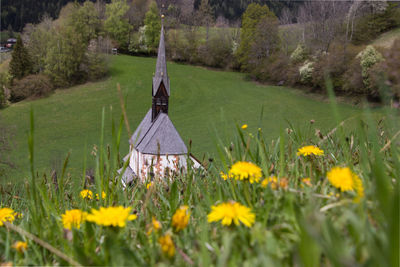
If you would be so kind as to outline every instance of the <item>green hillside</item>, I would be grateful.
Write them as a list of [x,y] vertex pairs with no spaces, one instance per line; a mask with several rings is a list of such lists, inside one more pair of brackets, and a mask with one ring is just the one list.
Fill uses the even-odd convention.
[[[17,168],[9,177],[18,182],[28,171],[27,135],[30,109],[34,109],[35,123],[35,163],[38,170],[43,171],[52,168],[60,169],[67,152],[71,153],[69,172],[76,176],[80,174],[86,152],[88,167],[94,166],[93,158],[90,154],[94,145],[99,144],[100,136],[102,109],[105,109],[105,142],[111,142],[111,114],[118,123],[121,112],[116,84],[120,83],[127,100],[127,109],[130,126],[134,130],[150,107],[151,103],[151,83],[156,59],[125,56],[113,56],[110,62],[110,77],[103,81],[81,85],[69,89],[59,90],[50,97],[34,101],[23,101],[1,111],[1,116],[14,133],[14,149],[11,156]],[[232,137],[235,124],[241,125],[245,123],[249,125],[248,131],[255,131],[261,126],[267,138],[277,138],[281,129],[287,127],[287,120],[304,129],[308,129],[312,118],[315,122],[314,127],[326,132],[335,126],[332,112],[328,103],[314,100],[305,96],[298,91],[281,87],[261,85],[245,80],[243,74],[231,72],[213,71],[198,67],[169,63],[168,70],[171,81],[171,91],[169,115],[186,143],[192,138],[192,151],[200,159],[216,156],[216,143],[219,137],[225,139]],[[341,115],[346,118],[359,114],[362,110],[348,105],[341,105]],[[124,126],[120,152],[124,154],[128,152],[128,134]],[[260,121],[261,110],[263,115]]]
[[400,38],[400,28],[396,28],[394,29],[384,33],[377,38],[377,39],[372,42],[372,45],[386,48],[390,48],[395,40],[399,38]]

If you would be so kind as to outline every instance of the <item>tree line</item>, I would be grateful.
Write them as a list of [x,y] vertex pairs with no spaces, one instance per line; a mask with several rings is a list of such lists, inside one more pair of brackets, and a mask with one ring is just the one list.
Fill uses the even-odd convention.
[[[44,16],[47,16],[54,19],[58,18],[61,10],[65,5],[71,2],[80,3],[80,4],[86,1],[84,0],[43,0],[39,1],[29,0],[2,0],[1,25],[1,31],[10,29],[17,32],[21,32],[27,23],[36,24],[40,22]],[[256,2],[260,4],[266,4],[274,13],[279,15],[284,8],[288,8],[293,11],[299,7],[303,1],[293,0],[278,1],[274,0],[210,0],[209,3],[212,10],[212,15],[215,19],[220,16],[225,18],[232,22],[239,20],[249,4]],[[180,9],[187,9],[193,8],[197,10],[201,4],[201,0],[156,0],[159,6],[163,5],[168,6],[172,5]],[[108,4],[112,0],[103,0],[103,4]],[[132,6],[135,1],[128,1],[127,3]],[[92,2],[96,2],[96,0],[91,0]]]
[[[233,22],[221,16],[217,17],[213,0],[173,0],[169,1],[131,0],[113,0],[109,3],[101,2],[70,3],[61,9],[59,17],[55,20],[48,16],[43,17],[39,24],[27,24],[22,33],[22,44],[26,46],[28,58],[20,61],[31,62],[25,70],[15,71],[20,66],[14,58],[10,64],[10,76],[1,76],[0,82],[11,84],[11,94],[8,98],[15,102],[27,97],[46,95],[55,87],[64,87],[89,80],[96,80],[107,73],[106,55],[112,47],[118,47],[120,52],[136,55],[155,55],[158,45],[162,14],[166,33],[167,56],[174,61],[242,71],[248,73],[253,79],[279,85],[299,86],[318,91],[324,91],[326,76],[330,78],[337,93],[368,95],[372,99],[381,99],[380,84],[389,84],[388,94],[398,102],[399,90],[398,51],[399,41],[388,48],[365,46],[383,32],[400,26],[400,11],[398,3],[383,1],[304,1],[295,8],[283,7],[278,15],[265,4],[241,2],[246,8],[239,22]],[[35,93],[33,84],[49,89]],[[20,50],[16,48],[13,55]]]

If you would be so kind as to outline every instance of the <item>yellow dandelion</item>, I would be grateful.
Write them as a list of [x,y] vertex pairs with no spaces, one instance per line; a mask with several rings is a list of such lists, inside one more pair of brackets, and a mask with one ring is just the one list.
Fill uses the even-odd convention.
[[262,181],[261,186],[264,188],[266,188],[268,185],[269,184],[271,188],[271,189],[276,190],[278,186],[278,180],[276,176],[271,176],[267,178]]
[[22,253],[26,250],[27,250],[28,244],[27,246],[27,242],[18,241],[14,243],[12,247],[17,251],[17,252]]
[[93,199],[93,192],[91,190],[85,189],[81,191],[80,194],[81,198],[84,199]]
[[305,156],[313,155],[318,156],[324,155],[324,151],[317,147],[312,145],[308,146],[305,146],[298,149],[297,155],[300,156],[300,155]]
[[228,175],[221,171],[220,174],[220,175],[223,180],[227,180],[228,179]]
[[364,189],[361,178],[355,174],[354,175],[353,177],[355,186],[355,191],[357,192],[357,196],[354,200],[355,202],[359,202],[364,196]]
[[354,175],[350,169],[351,168],[346,167],[342,168],[343,167],[334,167],[327,173],[327,177],[329,181],[334,187],[338,188],[342,191],[353,191],[354,189],[354,182],[353,175]]
[[310,187],[312,186],[311,179],[307,177],[308,178],[303,178],[302,181],[303,183]]
[[155,232],[161,229],[162,227],[161,223],[153,216],[152,218],[152,222],[147,233],[147,235],[150,235],[154,229]]
[[165,234],[165,235],[160,237],[158,240],[159,243],[161,247],[163,253],[169,257],[173,257],[175,253],[175,246],[173,242],[170,234]]
[[244,124],[240,127],[243,129],[247,129],[248,127],[248,125],[246,124]]
[[8,208],[1,208],[0,211],[0,227],[4,225],[4,222],[13,222],[15,220],[16,216],[16,212],[13,211],[15,210]]
[[[101,194],[103,200],[104,199],[106,198],[106,194],[103,190]],[[95,196],[98,201],[99,199],[99,194],[97,193],[96,192]]]
[[122,205],[117,207],[102,207],[98,210],[92,209],[90,214],[87,215],[87,221],[95,223],[102,226],[125,227],[127,221],[131,221],[136,219],[138,217],[134,214],[130,214],[131,207],[124,208]]
[[233,177],[237,180],[248,180],[250,183],[259,182],[261,177],[262,177],[262,173],[261,168],[254,164],[250,162],[239,161],[234,164],[231,168],[228,174],[228,177]]
[[64,215],[63,213],[61,216],[62,218],[63,227],[66,229],[71,230],[72,228],[73,227],[79,229],[82,222],[84,222],[87,216],[87,212],[82,211],[78,209],[73,209],[71,210],[67,210]]
[[286,190],[288,188],[289,184],[289,180],[286,178],[281,178],[279,182],[279,187]]
[[172,225],[175,229],[177,231],[183,230],[188,224],[190,217],[190,213],[188,210],[188,206],[185,205],[180,207],[179,208],[172,217]]
[[351,169],[347,167],[334,167],[327,173],[327,177],[329,181],[334,187],[339,188],[342,192],[349,191],[356,191],[357,195],[356,199],[354,200],[357,202],[362,198],[364,197],[364,188],[362,182],[362,181],[358,175],[351,171]]
[[146,188],[149,189],[153,186],[153,182],[148,183],[146,184]]
[[251,212],[251,209],[237,202],[233,201],[228,202],[222,203],[218,205],[211,207],[211,211],[208,215],[208,222],[214,222],[221,221],[221,225],[228,225],[228,226],[232,224],[232,221],[236,225],[240,224],[241,221],[245,226],[250,227],[254,224],[255,220],[255,214]]

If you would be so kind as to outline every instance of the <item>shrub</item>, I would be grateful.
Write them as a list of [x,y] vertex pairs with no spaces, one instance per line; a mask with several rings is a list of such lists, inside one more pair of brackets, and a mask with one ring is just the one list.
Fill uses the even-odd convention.
[[0,109],[5,107],[6,105],[6,101],[3,87],[1,87],[0,90]]
[[312,80],[313,86],[320,89],[325,88],[325,80],[328,75],[335,91],[342,91],[345,82],[344,78],[344,74],[349,67],[351,60],[359,53],[359,48],[351,46],[347,47],[345,51],[341,45],[332,45],[330,51],[322,54],[315,60]]
[[360,63],[362,70],[362,72],[363,82],[366,88],[370,88],[370,75],[369,70],[377,63],[382,61],[383,57],[373,46],[369,45],[362,51],[357,55],[357,58],[360,58]]
[[11,89],[11,101],[16,102],[28,98],[38,98],[47,96],[53,91],[53,86],[49,79],[46,75],[40,74],[34,75],[29,75],[24,78],[20,80],[14,81],[14,84]]
[[232,43],[227,33],[223,33],[221,34],[212,36],[207,43],[199,48],[199,53],[201,62],[209,66],[222,68],[226,67],[230,64],[232,57]]
[[344,79],[343,90],[346,92],[356,94],[365,94],[367,93],[367,89],[366,89],[363,81],[361,64],[360,63],[360,59],[356,57],[351,61],[344,75]]
[[311,84],[312,80],[312,76],[314,67],[313,68],[314,62],[308,61],[306,61],[303,65],[299,67],[300,81],[301,83],[306,84]]
[[103,77],[106,75],[108,70],[107,63],[106,59],[104,54],[97,53],[93,52],[88,52],[86,56],[87,68],[86,73],[87,71],[87,74],[88,80],[93,81]]
[[198,28],[194,27],[186,27],[184,31],[184,36],[185,44],[183,48],[184,49],[183,53],[185,61],[187,61],[190,63],[198,63],[199,59],[198,50],[199,44],[199,40],[200,38]]
[[298,45],[294,51],[292,53],[290,57],[291,60],[295,63],[299,63],[304,61],[307,57],[307,52],[305,47],[304,44],[298,44]]
[[180,33],[180,31],[175,29],[172,29],[168,31],[167,36],[166,48],[168,55],[172,60],[177,61],[185,61],[184,50],[185,44],[184,46],[183,38]]
[[10,74],[7,72],[3,73],[0,73],[0,109],[6,107],[9,97],[9,89],[8,89],[10,86],[12,78]]
[[397,39],[393,44],[391,48],[387,50],[384,54],[385,60],[379,63],[374,65],[370,70],[371,83],[371,87],[375,89],[383,89],[383,83],[390,88],[388,95],[398,101],[400,98],[400,39]]
[[90,43],[87,52],[86,52],[83,64],[81,67],[82,70],[87,73],[87,76],[88,80],[96,80],[103,77],[107,74],[107,69],[108,71],[107,65],[106,56],[100,52],[101,49],[99,44],[99,40],[94,39],[90,41]]
[[131,35],[129,46],[128,48],[129,52],[143,54],[141,53],[145,53],[147,54],[149,49],[148,48],[146,38],[146,33],[145,35],[146,29],[146,25],[139,27],[139,31]]

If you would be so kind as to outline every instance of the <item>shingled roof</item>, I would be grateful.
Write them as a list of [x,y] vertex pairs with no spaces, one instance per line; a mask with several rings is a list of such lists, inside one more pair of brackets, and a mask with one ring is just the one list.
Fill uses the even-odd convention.
[[153,78],[153,82],[152,87],[153,96],[155,96],[160,86],[160,85],[162,81],[164,85],[167,92],[168,96],[170,96],[170,83],[169,78],[167,73],[166,58],[165,52],[164,29],[163,25],[162,25],[159,44],[157,61],[156,66],[155,74]]
[[174,155],[187,154],[187,148],[173,124],[166,113],[160,113],[155,120],[151,123],[151,109],[150,109],[130,139],[130,144],[134,145],[135,149],[144,154],[163,155]]

